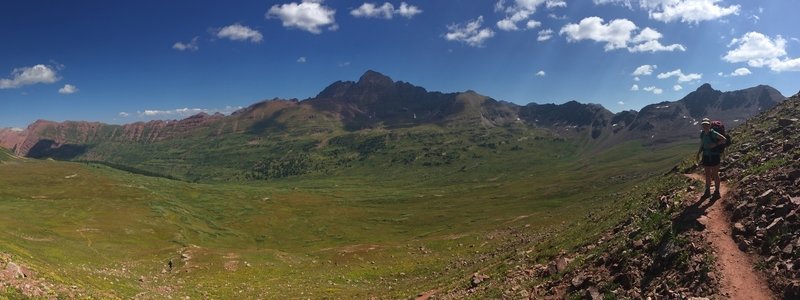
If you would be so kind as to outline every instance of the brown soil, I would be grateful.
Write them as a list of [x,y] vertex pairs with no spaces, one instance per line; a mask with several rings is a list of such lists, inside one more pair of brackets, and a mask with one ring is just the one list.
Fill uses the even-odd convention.
[[[716,253],[717,261],[717,267],[721,276],[720,285],[720,294],[731,299],[774,299],[764,279],[754,269],[753,260],[745,253],[740,250],[731,236],[731,224],[722,203],[728,192],[728,188],[725,183],[721,183],[721,192],[722,198],[715,201],[698,221],[705,226],[704,235],[711,244]],[[697,174],[688,174],[691,178],[705,183],[705,176]]]

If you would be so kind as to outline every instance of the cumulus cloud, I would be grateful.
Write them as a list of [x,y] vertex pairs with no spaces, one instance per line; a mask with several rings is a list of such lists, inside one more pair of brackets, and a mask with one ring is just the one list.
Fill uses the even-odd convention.
[[61,94],[73,94],[78,92],[79,90],[76,86],[69,84],[67,84],[57,91]]
[[537,76],[542,77],[546,76],[546,72],[542,70],[541,70],[537,72],[536,75]]
[[723,59],[728,62],[735,63],[747,62],[750,67],[762,67],[766,66],[775,72],[792,71],[800,71],[800,58],[788,58],[786,50],[787,42],[782,36],[778,35],[773,38],[758,32],[749,32],[738,38],[734,38],[728,46],[735,46],[737,47],[727,52]]
[[55,83],[61,79],[58,75],[56,70],[53,67],[40,64],[30,67],[17,68],[11,71],[10,78],[0,78],[0,89],[10,89],[17,88],[28,85],[41,84],[39,83],[46,84]]
[[679,91],[683,89],[684,88],[680,85],[674,85],[673,88],[674,91]]
[[639,91],[640,89],[638,85],[637,84],[633,84],[630,90],[633,91]]
[[444,36],[445,39],[449,41],[460,41],[474,47],[482,47],[485,40],[486,40],[494,36],[495,32],[488,28],[482,28],[483,20],[483,16],[479,16],[477,19],[469,21],[464,24],[452,24],[447,26],[448,31]]
[[179,51],[195,51],[199,50],[199,48],[198,41],[199,37],[194,37],[190,42],[186,43],[180,42],[176,42],[173,46],[172,48]]
[[547,8],[566,7],[566,2],[562,0],[513,0],[511,4],[506,4],[506,0],[501,0],[495,3],[495,11],[506,13],[506,17],[497,22],[496,24],[499,29],[507,31],[515,31],[520,29],[517,24],[524,21],[527,29],[535,28],[542,24],[540,22],[530,19],[540,5],[545,5]]
[[702,74],[694,73],[684,74],[681,69],[677,69],[672,71],[658,74],[657,77],[659,79],[666,79],[672,77],[677,77],[677,81],[680,83],[693,81],[698,80],[702,78]]
[[399,15],[403,17],[410,18],[422,12],[422,10],[417,7],[401,1],[400,7],[396,9],[395,6],[388,2],[386,2],[379,6],[373,3],[364,3],[359,7],[350,11],[350,13],[355,17],[368,18],[375,18],[392,19],[395,14]]
[[618,101],[617,104],[621,106],[624,106],[625,104],[626,103],[622,101]]
[[552,38],[553,32],[553,30],[551,29],[547,29],[543,30],[540,30],[538,33],[537,41],[541,42],[546,41]]
[[316,34],[322,33],[322,28],[326,27],[330,30],[336,30],[338,26],[335,21],[335,9],[323,5],[321,0],[305,0],[300,3],[295,2],[279,5],[273,5],[266,14],[266,18],[270,19],[274,18],[281,19],[283,27],[292,28],[296,28]]
[[295,61],[298,63],[306,63],[307,61],[306,57],[300,57]]
[[597,16],[584,18],[577,24],[571,23],[564,26],[559,33],[561,35],[566,35],[568,42],[575,42],[585,40],[593,40],[597,42],[606,42],[604,49],[607,51],[626,47],[631,38],[632,33],[637,27],[634,23],[626,19],[616,19],[605,25],[603,19]]
[[636,7],[648,11],[649,18],[667,23],[674,21],[697,24],[703,21],[708,21],[718,19],[730,15],[738,15],[741,10],[741,5],[736,5],[724,6],[719,4],[722,0],[641,0],[637,1],[631,0],[594,0],[595,5],[612,4],[624,6],[632,9]]
[[633,80],[638,82],[639,80],[640,82],[640,78],[637,76],[636,75],[633,79]]
[[643,88],[644,91],[651,92],[654,94],[658,95],[663,93],[663,90],[654,86],[649,86],[651,87],[647,87]]
[[634,76],[651,75],[657,67],[657,65],[643,65],[641,66],[636,68],[632,74]]
[[258,31],[243,25],[238,24],[234,24],[222,28],[215,34],[219,38],[225,38],[236,41],[250,41],[254,43],[259,43],[263,41],[263,35]]
[[665,51],[686,50],[684,46],[679,44],[675,44],[667,46],[662,45],[659,40],[664,36],[657,31],[648,27],[633,35],[638,28],[632,21],[625,19],[616,19],[606,23],[602,18],[594,16],[585,18],[578,23],[572,23],[565,25],[558,34],[566,36],[568,42],[575,42],[583,40],[590,40],[606,43],[604,47],[605,51],[609,51],[623,48],[627,48],[629,52],[652,52]]

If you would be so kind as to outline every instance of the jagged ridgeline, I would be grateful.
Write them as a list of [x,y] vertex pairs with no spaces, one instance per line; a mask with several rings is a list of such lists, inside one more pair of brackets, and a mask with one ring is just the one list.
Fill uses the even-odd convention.
[[472,91],[457,93],[432,92],[406,82],[396,81],[375,71],[367,71],[357,82],[339,81],[330,85],[315,97],[303,100],[272,99],[254,104],[229,115],[201,113],[182,120],[141,122],[123,125],[71,121],[60,123],[39,120],[24,130],[0,130],[0,145],[20,156],[65,160],[99,162],[143,174],[166,176],[187,180],[247,180],[280,178],[300,175],[331,174],[357,167],[381,172],[387,168],[404,167],[446,167],[462,170],[492,159],[522,159],[534,154],[550,151],[566,154],[595,153],[629,141],[639,140],[649,145],[668,145],[695,137],[697,119],[710,115],[734,125],[785,100],[778,91],[766,85],[733,92],[720,92],[705,84],[681,100],[650,105],[639,111],[625,111],[615,114],[599,105],[572,101],[562,104],[530,104],[523,106],[496,100]]

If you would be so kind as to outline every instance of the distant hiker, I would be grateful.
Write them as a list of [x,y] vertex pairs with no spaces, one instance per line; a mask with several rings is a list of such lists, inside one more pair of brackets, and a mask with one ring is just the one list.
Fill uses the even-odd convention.
[[[712,129],[712,125],[710,119],[703,119],[702,123],[702,130],[700,135],[701,143],[700,148],[697,154],[697,159],[704,168],[705,178],[705,193],[703,194],[703,198],[707,198],[711,196],[710,188],[712,177],[715,182],[715,190],[713,197],[716,199],[720,198],[720,182],[719,171],[721,160],[721,155],[722,151],[719,146],[725,145],[727,141],[726,137],[722,134]],[[699,159],[702,152],[702,160]]]
[[170,258],[168,262],[168,267],[170,273],[173,269],[173,260],[171,259]]

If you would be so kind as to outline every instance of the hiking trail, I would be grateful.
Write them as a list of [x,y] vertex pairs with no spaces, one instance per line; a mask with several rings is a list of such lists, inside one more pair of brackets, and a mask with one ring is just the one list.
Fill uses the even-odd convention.
[[[705,228],[703,232],[706,240],[710,242],[717,258],[716,264],[720,274],[720,296],[726,297],[730,299],[774,299],[764,279],[754,269],[754,265],[748,254],[741,251],[736,244],[731,236],[732,228],[722,203],[729,190],[725,183],[721,181],[721,198],[715,201],[698,220]],[[704,183],[705,179],[703,175],[697,174],[687,174],[688,177]],[[708,199],[700,199],[696,201],[712,201]]]

